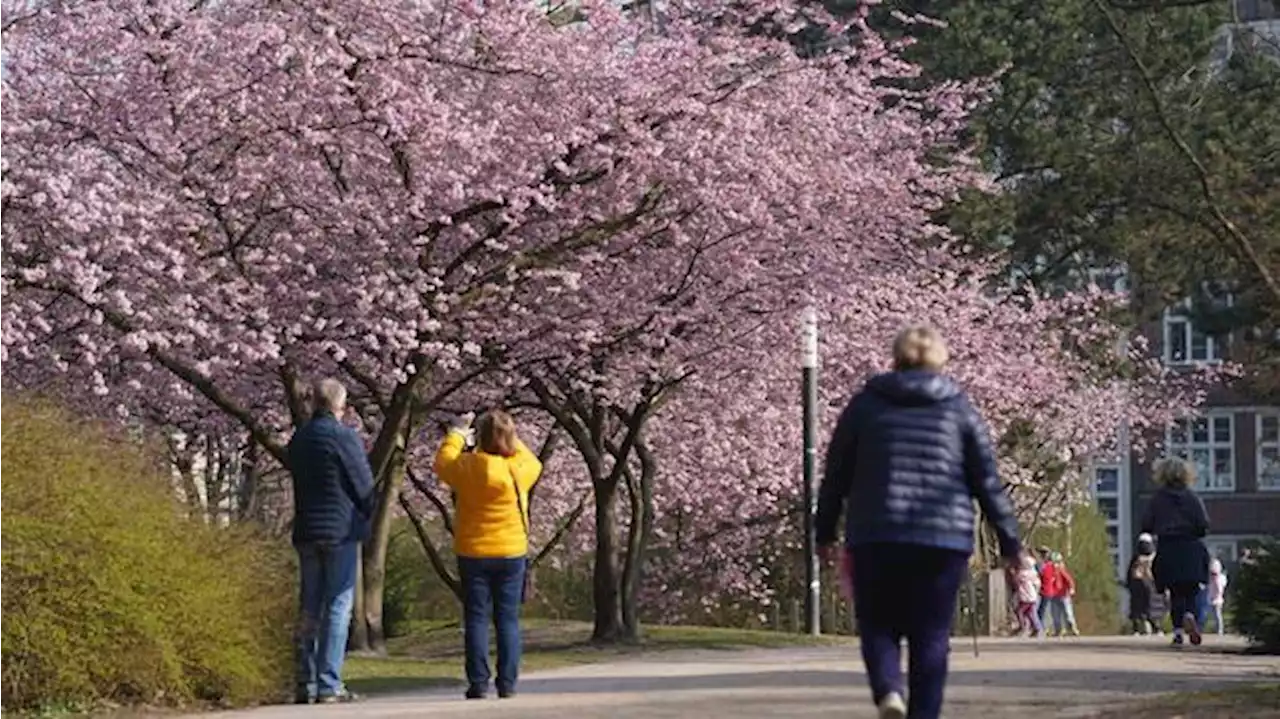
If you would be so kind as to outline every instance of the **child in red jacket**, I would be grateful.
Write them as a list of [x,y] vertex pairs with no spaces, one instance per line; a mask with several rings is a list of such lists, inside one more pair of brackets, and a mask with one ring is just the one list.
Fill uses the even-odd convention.
[[1075,580],[1066,567],[1061,554],[1054,551],[1049,561],[1044,564],[1041,571],[1042,595],[1052,618],[1055,636],[1063,636],[1064,630],[1077,637],[1080,633],[1077,626],[1072,599],[1075,592]]

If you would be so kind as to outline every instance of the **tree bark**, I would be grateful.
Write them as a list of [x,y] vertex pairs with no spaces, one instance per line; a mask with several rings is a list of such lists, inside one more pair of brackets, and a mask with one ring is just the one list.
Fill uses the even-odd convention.
[[639,610],[639,595],[642,582],[648,544],[651,537],[654,523],[653,500],[653,481],[656,469],[652,456],[643,441],[637,441],[635,448],[640,461],[639,475],[629,469],[625,473],[627,481],[631,518],[628,534],[628,544],[623,574],[621,602],[623,639],[629,642],[638,642],[641,637]]
[[356,584],[354,594],[352,616],[348,639],[348,651],[353,652],[366,652],[370,645],[369,641],[368,626],[365,620],[365,609],[363,567],[363,562],[357,562],[357,569]]
[[386,640],[383,622],[383,601],[385,589],[387,550],[389,546],[392,520],[392,507],[396,504],[405,474],[403,453],[398,452],[389,468],[385,479],[378,488],[379,498],[372,523],[370,536],[362,548],[363,585],[360,589],[363,596],[363,615],[367,628],[367,638],[360,648],[381,655],[386,653]]
[[617,540],[616,496],[618,487],[616,483],[605,480],[596,484],[594,492],[595,504],[595,543],[593,589],[594,623],[592,637],[593,642],[616,642],[622,637]]

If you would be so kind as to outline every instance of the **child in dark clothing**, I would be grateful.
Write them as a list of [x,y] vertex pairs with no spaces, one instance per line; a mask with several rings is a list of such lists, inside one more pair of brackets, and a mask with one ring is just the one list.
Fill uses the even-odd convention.
[[1145,533],[1138,536],[1135,554],[1129,565],[1125,580],[1125,585],[1129,594],[1129,615],[1134,635],[1144,635],[1159,631],[1165,610],[1163,594],[1156,591],[1153,569],[1153,562],[1155,555],[1154,537]]
[[1129,614],[1134,635],[1145,635],[1153,632],[1158,625],[1153,610],[1154,600],[1157,594],[1152,566],[1153,555],[1137,555],[1132,559],[1128,569],[1127,586],[1130,598],[1129,605]]

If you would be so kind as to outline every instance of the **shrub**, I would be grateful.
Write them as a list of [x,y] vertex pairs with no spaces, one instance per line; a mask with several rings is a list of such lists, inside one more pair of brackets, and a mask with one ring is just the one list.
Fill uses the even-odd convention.
[[1062,527],[1039,529],[1025,540],[1030,547],[1048,546],[1062,554],[1069,569],[1076,581],[1077,587],[1073,603],[1079,627],[1085,634],[1114,634],[1121,623],[1117,571],[1110,554],[1105,520],[1090,503],[1076,506],[1069,524]]
[[1270,652],[1280,652],[1280,543],[1272,542],[1254,553],[1255,560],[1248,563],[1241,563],[1228,591],[1232,604],[1235,628],[1249,638],[1261,648]]
[[45,404],[11,400],[2,413],[4,522],[2,526],[3,564],[2,690],[6,710],[59,706],[91,706],[99,702],[178,705],[189,702],[247,703],[273,698],[290,687],[293,576],[288,553],[244,527],[218,528],[185,517],[162,468],[137,444]]

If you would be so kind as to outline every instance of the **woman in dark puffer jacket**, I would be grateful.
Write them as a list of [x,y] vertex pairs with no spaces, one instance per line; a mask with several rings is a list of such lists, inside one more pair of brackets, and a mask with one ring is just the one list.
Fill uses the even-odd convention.
[[[847,512],[845,541],[853,557],[855,603],[863,654],[874,698],[883,719],[901,719],[909,713],[914,719],[936,719],[941,713],[948,663],[950,626],[957,595],[974,548],[975,498],[996,531],[1002,556],[1012,567],[1020,553],[1017,520],[999,479],[986,427],[963,390],[943,373],[949,354],[939,333],[924,326],[904,330],[893,344],[894,371],[871,378],[842,413],[829,446],[816,523],[817,541],[825,560],[834,559],[840,515]],[[909,644],[909,686],[904,687],[901,675],[901,640]]]

